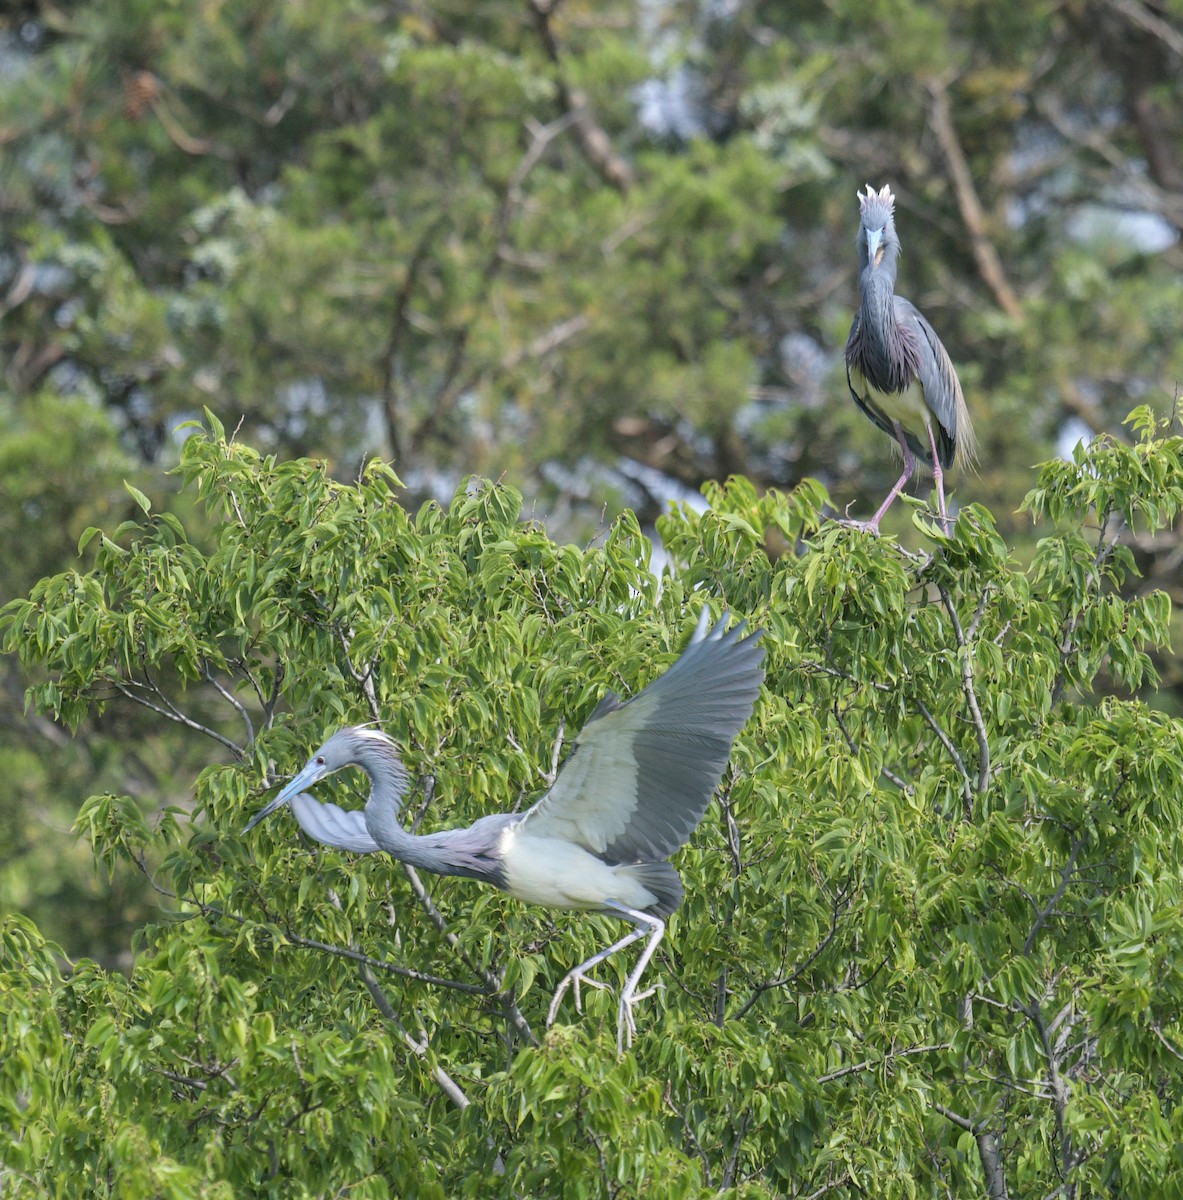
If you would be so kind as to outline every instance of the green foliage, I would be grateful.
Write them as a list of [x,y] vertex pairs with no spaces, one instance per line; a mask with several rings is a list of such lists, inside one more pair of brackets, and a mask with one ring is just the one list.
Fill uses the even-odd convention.
[[[34,707],[74,724],[131,699],[231,758],[200,773],[194,804],[153,814],[128,795],[97,795],[81,809],[77,826],[109,871],[150,871],[165,909],[141,934],[129,977],[81,961],[63,972],[57,952],[21,917],[4,924],[0,973],[6,1171],[47,1194],[198,1195],[806,1195],[827,1191],[899,1197],[985,1194],[993,1154],[1013,1195],[1177,1195],[1183,996],[1179,934],[1183,726],[1131,697],[1154,676],[1147,652],[1166,643],[1169,605],[1161,594],[1121,597],[1132,568],[1115,516],[1152,532],[1176,514],[1182,493],[1181,440],[1138,412],[1133,447],[1104,440],[1043,471],[1026,507],[1053,520],[1030,563],[1017,563],[984,506],[967,506],[948,535],[916,511],[917,551],[820,519],[821,487],[762,493],[738,476],[708,489],[709,511],[671,510],[660,527],[670,564],[660,581],[649,572],[650,545],[627,512],[589,549],[555,543],[521,517],[518,492],[473,478],[444,506],[402,507],[392,471],[375,460],[352,486],[335,482],[321,463],[268,458],[212,429],[184,441],[179,472],[212,521],[208,544],[134,488],[135,520],[83,535],[85,566],[43,581],[2,612],[5,645],[44,675],[29,688]],[[461,879],[429,880],[430,901],[385,855],[353,856],[306,844],[284,814],[240,834],[265,792],[337,724],[375,718],[401,742],[416,786],[406,816],[438,828],[529,802],[544,786],[561,728],[577,729],[609,688],[631,695],[674,658],[701,602],[748,617],[766,630],[767,685],[704,825],[677,860],[688,888],[653,972],[665,985],[644,1005],[634,1050],[616,1057],[614,996],[592,991],[544,1031],[549,994],[566,968],[608,940],[614,921],[551,916]],[[348,776],[325,785],[346,806],[362,802]]]

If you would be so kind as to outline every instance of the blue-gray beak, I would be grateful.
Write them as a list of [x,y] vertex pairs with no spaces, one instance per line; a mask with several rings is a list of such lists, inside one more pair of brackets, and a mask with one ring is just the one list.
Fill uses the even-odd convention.
[[873,264],[877,266],[878,260],[877,256],[881,246],[883,233],[882,229],[872,229],[867,231],[868,260]]
[[296,795],[320,781],[329,773],[324,764],[314,760],[306,765],[279,793],[276,797],[251,819],[243,829],[244,834],[250,830],[268,816],[287,803]]

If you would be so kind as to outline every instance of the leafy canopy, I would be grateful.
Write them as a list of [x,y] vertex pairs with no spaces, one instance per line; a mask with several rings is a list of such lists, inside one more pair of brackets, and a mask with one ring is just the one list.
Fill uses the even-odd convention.
[[[75,727],[129,701],[207,741],[213,758],[187,797],[155,814],[130,795],[92,796],[76,823],[107,870],[148,873],[161,899],[127,976],[61,959],[26,918],[7,918],[0,943],[0,1093],[6,1173],[32,1193],[152,1196],[746,1195],[1079,1195],[1180,1195],[1180,885],[1183,725],[1128,696],[1154,678],[1148,649],[1164,644],[1170,607],[1159,592],[1125,598],[1134,563],[1120,536],[1123,521],[1149,533],[1175,518],[1183,501],[1183,441],[1138,411],[1133,445],[1105,439],[1043,469],[1026,507],[1045,528],[1031,561],[1016,563],[984,507],[967,506],[947,536],[917,507],[918,552],[818,518],[825,493],[815,484],[760,495],[741,477],[707,489],[710,511],[671,510],[660,527],[670,561],[660,580],[650,572],[651,547],[627,512],[589,549],[557,544],[521,517],[513,489],[471,479],[447,506],[401,507],[396,477],[378,461],[345,486],[316,461],[281,462],[228,439],[216,421],[184,443],[179,473],[213,520],[207,542],[133,488],[139,518],[82,538],[86,566],[43,580],[2,612],[5,644],[36,672],[30,703]],[[543,1030],[548,995],[562,973],[620,928],[604,918],[547,914],[461,879],[417,880],[382,855],[354,857],[307,844],[284,814],[242,837],[242,822],[328,732],[345,721],[378,720],[401,742],[417,785],[405,815],[428,830],[527,803],[542,790],[563,732],[578,729],[607,689],[633,694],[677,655],[703,602],[766,628],[768,683],[704,825],[677,860],[688,890],[654,969],[665,985],[642,1010],[638,1045],[616,1057],[613,997],[595,992]],[[348,775],[321,786],[346,806],[363,802]]]

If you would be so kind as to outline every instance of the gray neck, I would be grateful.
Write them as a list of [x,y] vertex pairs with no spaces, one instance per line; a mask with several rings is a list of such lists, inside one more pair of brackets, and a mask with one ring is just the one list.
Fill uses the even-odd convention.
[[[505,882],[497,851],[495,831],[483,832],[480,821],[473,828],[446,830],[422,836],[407,832],[399,822],[399,800],[406,785],[405,771],[400,762],[383,757],[360,764],[371,778],[371,791],[364,815],[367,830],[380,847],[395,858],[412,866],[438,874],[473,878],[504,887]],[[514,820],[508,814],[497,822]]]
[[860,273],[859,284],[861,297],[859,326],[863,347],[859,364],[872,383],[882,391],[895,392],[904,390],[910,384],[914,369],[914,355],[908,338],[897,320],[894,291],[896,276],[896,249],[889,245],[878,267],[866,264]]
[[889,246],[879,266],[875,267],[868,263],[860,273],[859,282],[864,332],[868,339],[876,348],[886,350],[886,340],[898,329],[894,305],[894,290],[897,274],[895,255]]

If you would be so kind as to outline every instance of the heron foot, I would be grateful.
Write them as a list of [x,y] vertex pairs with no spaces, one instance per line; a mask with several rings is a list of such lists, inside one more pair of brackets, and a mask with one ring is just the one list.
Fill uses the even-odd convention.
[[880,534],[878,522],[873,520],[869,521],[860,520],[843,516],[832,518],[836,523],[859,531],[873,534],[877,536]]
[[610,985],[594,979],[586,974],[584,968],[588,964],[582,964],[569,972],[560,983],[554,994],[547,1014],[546,1027],[549,1028],[555,1021],[561,1001],[569,988],[573,987],[576,1011],[582,1015],[582,1004],[580,986],[582,982],[597,990],[611,990]]

